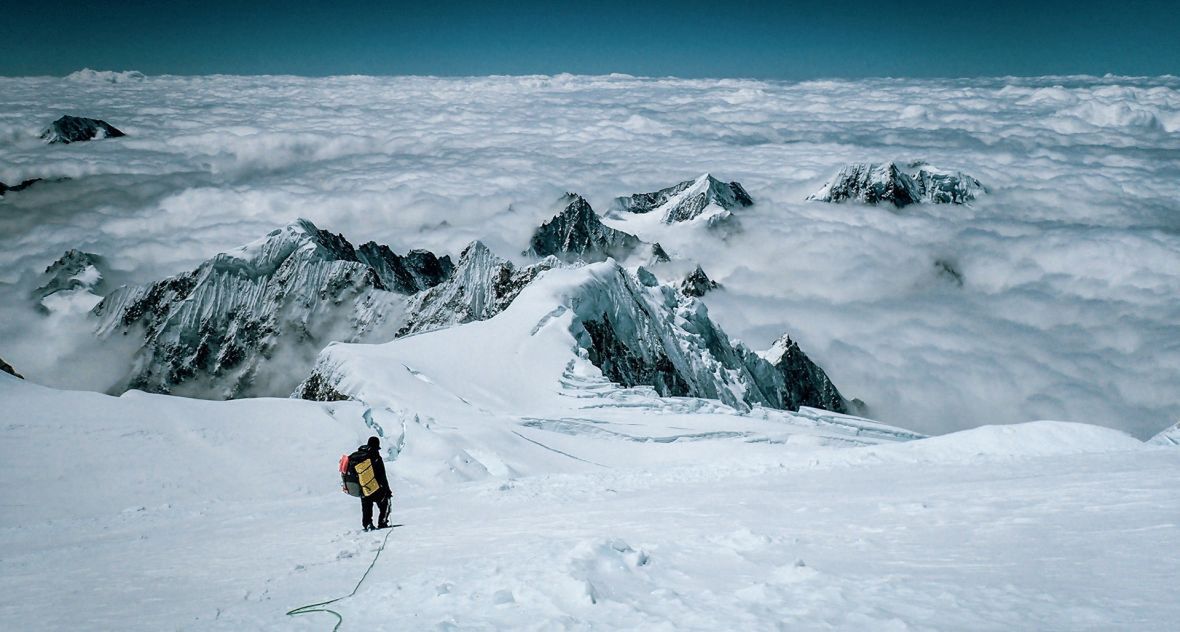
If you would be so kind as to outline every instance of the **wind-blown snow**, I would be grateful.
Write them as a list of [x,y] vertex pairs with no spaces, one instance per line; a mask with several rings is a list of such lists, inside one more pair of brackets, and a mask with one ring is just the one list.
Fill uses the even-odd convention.
[[[580,77],[466,78],[129,77],[84,74],[70,79],[0,78],[0,182],[61,177],[0,200],[0,354],[34,380],[66,386],[92,385],[105,365],[87,348],[90,328],[34,315],[27,299],[39,271],[71,247],[105,256],[111,265],[108,287],[159,280],[301,217],[360,241],[371,239],[402,253],[416,247],[453,255],[478,238],[500,255],[518,254],[563,191],[581,191],[597,209],[619,196],[666,187],[706,172],[741,183],[757,204],[741,211],[743,232],[721,237],[685,224],[637,234],[689,262],[657,273],[675,281],[699,262],[725,289],[704,298],[726,332],[761,350],[788,330],[842,391],[865,400],[879,419],[932,433],[1041,418],[1103,423],[1146,439],[1180,417],[1180,201],[1180,80],[1173,78],[1079,77],[783,82]],[[972,174],[990,189],[970,206],[915,205],[902,217],[880,208],[809,203],[804,199],[844,164],[913,159]],[[35,138],[47,124],[70,111],[106,120],[129,134],[117,141],[47,147]],[[938,272],[948,264],[961,274],[962,287]]]

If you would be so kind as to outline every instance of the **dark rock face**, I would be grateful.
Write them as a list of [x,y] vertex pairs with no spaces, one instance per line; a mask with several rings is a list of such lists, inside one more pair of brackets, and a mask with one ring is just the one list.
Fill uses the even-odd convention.
[[449,256],[437,257],[431,252],[423,250],[414,250],[403,256],[398,255],[385,245],[379,245],[374,242],[367,242],[359,247],[356,252],[357,260],[372,267],[382,281],[383,289],[404,294],[413,294],[437,285],[449,277],[454,268]]
[[562,200],[563,210],[536,230],[531,238],[529,254],[541,257],[554,256],[564,261],[578,261],[591,262],[602,261],[609,257],[624,259],[640,245],[640,240],[633,235],[605,226],[585,199],[575,194],[567,194]]
[[647,358],[631,349],[616,333],[608,315],[604,311],[600,320],[584,320],[582,324],[590,338],[590,344],[587,349],[590,361],[599,368],[607,379],[625,386],[646,385],[652,386],[661,396],[689,396],[693,391],[668,356],[658,349],[654,358]]
[[[642,214],[661,209],[662,221],[669,224],[691,220],[700,216],[711,206],[717,207],[719,214],[728,217],[728,211],[738,208],[752,206],[753,200],[738,182],[725,183],[706,173],[701,176],[655,192],[634,194],[630,196],[616,198],[613,211]],[[719,217],[711,217],[709,221],[716,221]]]
[[18,192],[26,189],[36,183],[42,181],[42,178],[34,178],[30,179],[27,179],[17,184],[9,186],[2,182],[0,182],[0,197],[2,197],[8,192]]
[[651,245],[651,263],[662,263],[669,262],[671,259],[667,253],[658,242]]
[[60,258],[45,269],[42,278],[43,282],[34,292],[33,298],[39,301],[58,292],[84,290],[97,294],[101,293],[105,283],[104,278],[105,264],[101,256],[72,249],[68,251]]
[[866,163],[854,164],[844,167],[818,191],[806,199],[834,203],[852,200],[867,204],[889,203],[898,208],[921,202],[936,203],[965,204],[975,199],[978,194],[986,193],[986,188],[976,179],[961,172],[945,170],[933,167],[922,161],[914,161],[904,170],[892,162],[880,164]]
[[[390,289],[431,282],[429,276],[409,272],[432,264],[443,270],[448,262],[424,254],[401,258],[381,246],[366,249],[387,277],[362,259],[346,238],[320,229],[303,219],[242,248],[215,256],[192,271],[143,286],[118,288],[95,307],[100,336],[135,333],[144,339],[131,371],[116,389],[125,388],[215,398],[289,394],[298,380],[288,365],[305,361],[309,367],[319,349],[332,339],[356,339],[382,320]],[[271,361],[280,354],[284,361]]]
[[699,265],[698,265],[693,272],[686,276],[681,285],[681,291],[688,296],[698,297],[702,297],[711,290],[719,288],[721,285],[710,279]]
[[1,358],[0,359],[0,371],[8,374],[20,379],[24,379],[23,376],[16,372],[15,369]]
[[835,203],[852,200],[868,204],[890,203],[899,208],[919,202],[922,196],[920,191],[910,176],[899,169],[893,162],[882,164],[873,164],[867,163],[850,165],[843,168],[818,192],[807,199]]
[[783,382],[781,408],[796,411],[802,406],[818,408],[840,413],[849,413],[848,403],[822,369],[808,358],[793,340],[788,336],[783,336],[772,348],[765,358],[781,375]]
[[296,397],[306,400],[330,402],[333,401],[344,401],[350,398],[337,390],[325,379],[319,373],[313,373],[310,377],[301,384],[295,394]]
[[126,134],[102,120],[65,115],[54,122],[42,132],[41,139],[51,144],[58,143],[64,144],[107,138],[123,137]]

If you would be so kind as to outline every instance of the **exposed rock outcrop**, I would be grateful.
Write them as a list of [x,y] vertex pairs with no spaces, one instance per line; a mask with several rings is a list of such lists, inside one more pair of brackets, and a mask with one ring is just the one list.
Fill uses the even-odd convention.
[[849,404],[821,368],[808,358],[798,346],[788,335],[783,335],[768,351],[763,354],[763,358],[773,366],[782,377],[782,386],[780,408],[791,410],[798,410],[800,406],[819,408],[841,413],[849,413]]
[[42,178],[31,178],[14,185],[7,185],[0,181],[0,197],[3,197],[8,192],[18,192],[26,189],[36,183],[42,181]]
[[41,135],[41,139],[51,144],[59,143],[63,144],[108,138],[122,137],[126,134],[103,120],[65,115],[52,123]]
[[438,257],[426,250],[412,250],[404,256],[397,255],[388,246],[380,245],[370,241],[360,246],[356,252],[357,259],[373,268],[387,290],[404,294],[412,294],[434,287],[451,276],[455,267],[448,256]]
[[0,372],[6,373],[20,379],[24,379],[12,366],[0,358]]

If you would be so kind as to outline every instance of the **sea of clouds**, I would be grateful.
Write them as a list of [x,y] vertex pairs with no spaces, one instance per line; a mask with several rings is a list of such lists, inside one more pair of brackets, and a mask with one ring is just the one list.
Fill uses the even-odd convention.
[[[61,386],[92,387],[117,368],[92,341],[83,315],[38,316],[29,297],[41,270],[70,247],[102,254],[113,268],[110,283],[141,283],[190,269],[214,253],[246,243],[300,216],[358,243],[373,239],[402,252],[416,247],[454,254],[474,238],[506,256],[516,255],[565,190],[584,194],[601,214],[614,196],[658,189],[706,172],[743,183],[757,204],[739,212],[744,231],[726,239],[687,226],[659,236],[675,258],[699,263],[726,288],[705,300],[727,332],[759,350],[788,330],[848,397],[862,397],[881,420],[928,432],[1047,418],[1099,423],[1146,437],[1180,418],[1180,78],[1075,77],[784,82],[559,76],[467,78],[157,76],[89,71],[62,78],[0,78],[0,182],[65,177],[0,198],[0,355],[34,380]],[[992,191],[972,206],[922,205],[902,209],[803,201],[845,162],[914,159],[973,174]],[[40,130],[63,113],[104,119],[129,134],[122,139],[49,146],[37,139]],[[962,285],[935,264],[937,260],[960,271]],[[659,272],[670,280],[684,263]]]

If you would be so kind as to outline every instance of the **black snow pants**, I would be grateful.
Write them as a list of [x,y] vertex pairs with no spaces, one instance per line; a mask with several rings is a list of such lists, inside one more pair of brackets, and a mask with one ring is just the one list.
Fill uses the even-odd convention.
[[368,497],[362,498],[362,527],[373,527],[372,521],[373,505],[376,504],[379,510],[378,525],[387,525],[390,504],[389,503],[391,494],[388,489],[383,489]]

